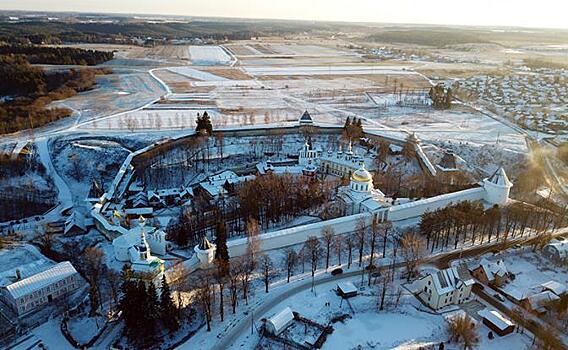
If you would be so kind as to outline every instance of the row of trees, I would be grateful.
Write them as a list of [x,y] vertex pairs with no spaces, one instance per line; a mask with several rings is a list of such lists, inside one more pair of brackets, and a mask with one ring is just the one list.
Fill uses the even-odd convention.
[[546,242],[545,236],[549,236],[553,232],[565,221],[565,212],[558,208],[551,208],[543,203],[539,206],[520,202],[516,202],[502,209],[496,206],[486,209],[479,202],[463,202],[422,215],[419,231],[425,236],[428,246],[432,252],[436,249],[446,249],[450,247],[457,248],[458,244],[470,241],[472,245],[502,240],[504,242],[511,238],[522,237],[530,231],[535,231],[543,237],[542,243]]
[[[323,267],[326,271],[333,265],[347,264],[347,268],[357,265],[361,270],[361,282],[370,286],[380,278],[378,307],[382,310],[386,307],[388,294],[395,275],[397,255],[406,268],[406,274],[408,279],[416,275],[418,266],[426,251],[424,241],[420,235],[413,231],[404,232],[401,236],[396,234],[391,224],[374,222],[369,227],[363,218],[358,221],[353,232],[344,234],[336,234],[332,226],[323,226],[320,238],[313,236],[308,237],[300,248],[292,247],[285,249],[280,261],[276,261],[267,253],[261,253],[258,239],[259,229],[258,223],[253,219],[248,222],[247,250],[243,256],[230,259],[226,244],[226,229],[221,222],[217,227],[217,254],[215,260],[215,268],[200,272],[192,284],[196,289],[195,302],[204,313],[209,331],[214,314],[218,314],[220,321],[224,320],[226,306],[235,314],[240,301],[248,305],[251,292],[251,283],[254,278],[258,278],[263,284],[265,293],[269,293],[270,283],[276,275],[284,275],[288,284],[296,273],[310,273],[314,288],[316,271]],[[376,268],[375,263],[379,257],[386,258],[390,252],[390,265]],[[334,256],[335,264],[331,263]]]

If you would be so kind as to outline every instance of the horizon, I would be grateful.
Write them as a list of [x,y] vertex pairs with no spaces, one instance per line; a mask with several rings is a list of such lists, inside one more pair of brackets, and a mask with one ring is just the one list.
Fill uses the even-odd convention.
[[[350,3],[348,11],[344,11],[345,0],[333,0],[329,1],[311,0],[307,6],[299,0],[292,0],[284,4],[265,4],[257,0],[218,0],[211,4],[189,4],[179,0],[168,1],[158,6],[148,0],[126,0],[118,4],[108,0],[100,1],[95,4],[91,2],[73,2],[65,0],[56,0],[48,4],[40,0],[8,0],[0,4],[0,11],[16,11],[42,13],[83,13],[130,16],[163,16],[213,18],[237,20],[270,20],[324,22],[337,22],[359,24],[393,24],[416,25],[481,27],[498,27],[567,30],[568,26],[563,15],[568,12],[568,4],[559,4],[552,0],[542,0],[538,9],[527,6],[533,2],[526,0],[518,1],[513,8],[504,3],[492,4],[488,0],[474,6],[468,1],[461,1],[466,9],[450,0],[437,0],[436,4],[419,2],[414,0],[403,0],[396,4],[382,4],[375,1],[363,0],[354,5]],[[249,9],[251,4],[260,4],[250,11],[243,11],[243,7]],[[438,11],[444,5],[452,7],[445,12]],[[492,7],[491,13],[487,13],[485,7]],[[130,11],[134,6],[137,11]],[[379,8],[381,12],[374,13]],[[301,8],[302,11],[294,11]]]

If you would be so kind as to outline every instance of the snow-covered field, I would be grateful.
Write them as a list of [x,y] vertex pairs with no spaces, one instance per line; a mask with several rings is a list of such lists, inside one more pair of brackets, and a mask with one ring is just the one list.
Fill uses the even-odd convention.
[[409,70],[410,66],[376,66],[318,66],[296,67],[248,67],[244,68],[246,72],[255,76],[295,75],[357,75],[380,74],[405,74],[412,75],[417,73]]
[[231,56],[222,48],[219,46],[190,46],[189,49],[190,58],[193,64],[198,65],[208,65],[229,64],[232,60]]
[[202,71],[194,68],[186,67],[171,67],[167,69],[172,72],[177,73],[190,78],[199,80],[208,81],[220,81],[227,80],[226,78],[215,75],[208,72]]

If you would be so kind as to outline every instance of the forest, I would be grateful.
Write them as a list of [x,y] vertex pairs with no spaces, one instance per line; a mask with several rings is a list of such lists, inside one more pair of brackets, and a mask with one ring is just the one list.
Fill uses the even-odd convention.
[[73,69],[51,73],[46,73],[43,69],[31,65],[23,55],[0,55],[0,74],[3,78],[3,82],[0,86],[0,96],[5,96],[0,105],[0,134],[10,133],[25,129],[38,127],[71,115],[71,111],[64,108],[46,108],[51,102],[73,96],[79,92],[91,89],[96,83],[96,76],[100,74],[107,74],[111,71],[107,69]]
[[318,24],[290,21],[249,21],[193,20],[189,22],[162,23],[130,22],[123,18],[111,23],[78,23],[33,21],[17,23],[0,23],[0,41],[25,44],[59,44],[67,42],[98,43],[112,43],[135,44],[134,38],[186,39],[241,40],[247,40],[260,35],[279,35],[314,30],[325,30],[334,28],[329,24]]
[[10,45],[0,45],[0,56],[23,55],[30,64],[43,64],[66,65],[95,65],[103,63],[113,58],[113,52],[109,51],[87,50],[78,48],[64,47],[52,47],[33,45],[18,45],[14,44]]

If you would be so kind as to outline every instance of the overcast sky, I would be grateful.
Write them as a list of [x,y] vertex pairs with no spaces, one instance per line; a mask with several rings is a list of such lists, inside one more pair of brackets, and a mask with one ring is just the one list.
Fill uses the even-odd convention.
[[0,9],[7,10],[65,11],[153,14],[168,14],[198,16],[211,16],[257,18],[301,19],[310,20],[383,22],[394,23],[412,23],[511,26],[568,28],[568,0],[390,0],[386,1],[382,0],[0,0]]

